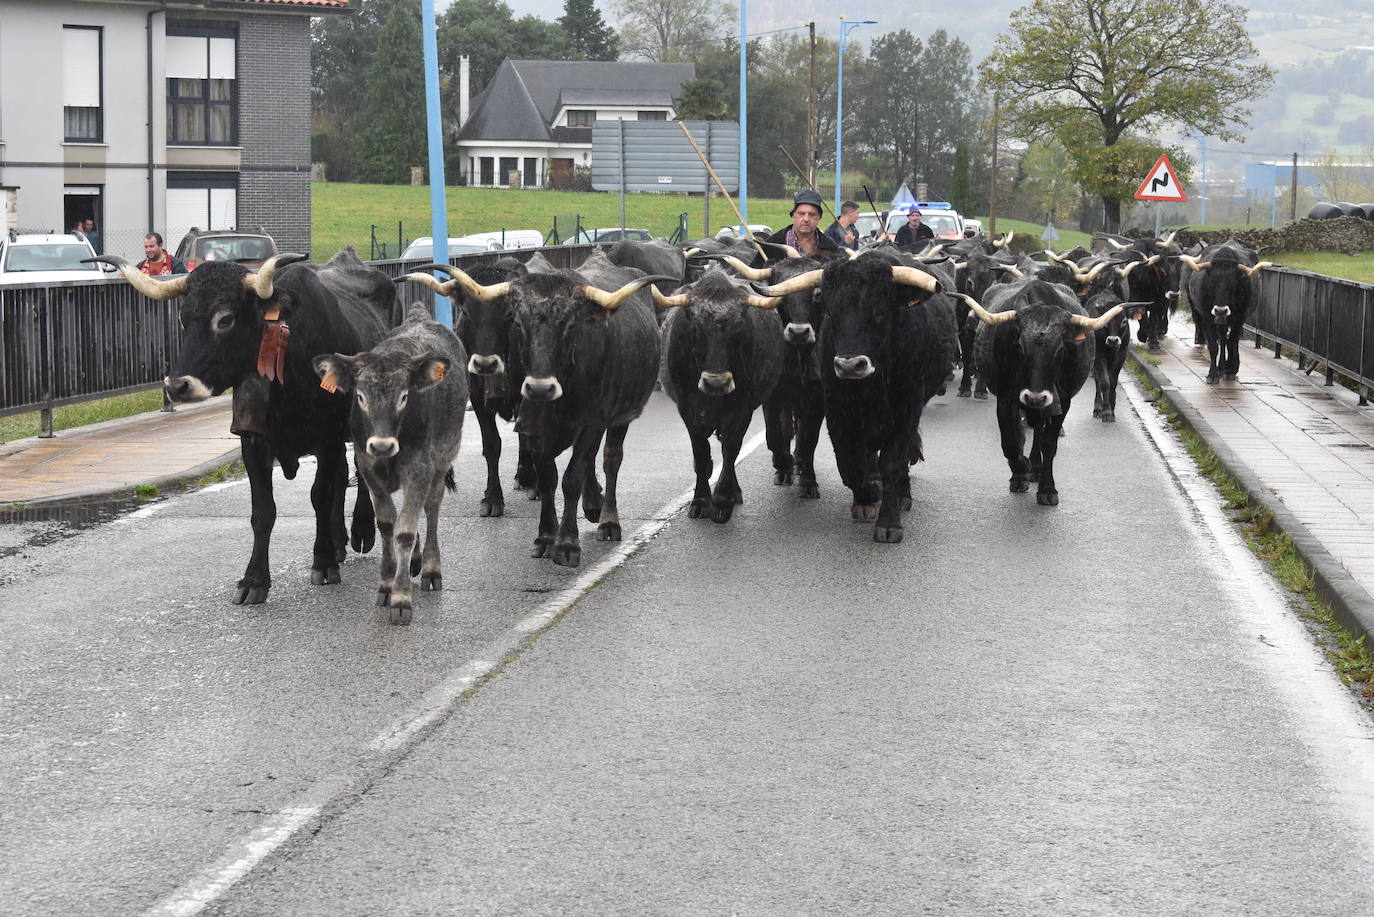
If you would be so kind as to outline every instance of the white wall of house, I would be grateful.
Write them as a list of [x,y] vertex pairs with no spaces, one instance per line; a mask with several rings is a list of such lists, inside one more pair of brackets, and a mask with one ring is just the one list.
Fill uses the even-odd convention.
[[613,106],[601,105],[593,107],[572,105],[560,109],[551,127],[561,127],[568,126],[568,112],[593,110],[596,114],[594,120],[638,120],[640,111],[662,112],[665,116],[663,120],[670,120],[674,118],[674,110],[669,106]]
[[[543,187],[546,176],[551,172],[550,160],[557,158],[573,159],[575,165],[590,165],[591,144],[556,144],[521,142],[494,143],[490,141],[478,144],[458,144],[462,159],[462,170],[471,185],[489,187],[508,187],[506,177],[501,171],[501,159],[516,159],[522,176],[522,184],[532,187]],[[482,159],[489,159],[491,168],[491,181],[483,182]],[[534,182],[525,181],[527,164],[533,159]]]

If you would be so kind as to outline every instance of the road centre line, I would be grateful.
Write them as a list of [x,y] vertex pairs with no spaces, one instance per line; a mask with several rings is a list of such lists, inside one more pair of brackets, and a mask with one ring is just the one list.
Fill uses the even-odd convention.
[[[368,744],[359,762],[342,773],[320,778],[290,804],[268,815],[251,831],[230,842],[218,859],[145,912],[146,917],[193,917],[208,907],[305,827],[317,821],[324,811],[349,795],[359,796],[369,783],[405,755],[421,735],[452,714],[470,690],[494,676],[599,583],[657,536],[692,500],[695,488],[689,488],[658,509],[643,526],[551,599],[507,629],[429,691]],[[762,431],[744,443],[735,463],[740,464],[766,441]],[[712,481],[718,478],[722,467],[718,462]]]

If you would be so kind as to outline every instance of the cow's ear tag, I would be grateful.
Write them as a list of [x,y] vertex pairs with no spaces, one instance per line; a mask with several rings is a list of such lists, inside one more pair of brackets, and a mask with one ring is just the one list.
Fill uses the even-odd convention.
[[603,309],[603,320],[609,321],[613,310],[609,309]]
[[433,365],[431,369],[431,378],[436,382],[441,382],[445,378],[446,372],[446,368],[444,364],[436,362]]
[[332,394],[337,392],[338,386],[336,374],[331,373],[322,378],[319,387]]
[[909,308],[920,304],[922,301],[921,297],[916,297],[905,304]]
[[1077,334],[1072,340],[1075,342],[1081,342],[1086,340],[1087,334],[1086,330],[1080,330]]
[[276,321],[280,319],[280,306],[273,302],[264,313],[264,319],[268,321]]

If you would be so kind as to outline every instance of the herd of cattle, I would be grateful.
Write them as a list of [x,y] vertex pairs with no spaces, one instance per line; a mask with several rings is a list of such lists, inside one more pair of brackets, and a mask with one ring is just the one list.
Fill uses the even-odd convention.
[[[165,389],[175,401],[195,401],[234,388],[234,421],[251,487],[254,545],[234,602],[263,603],[271,586],[267,549],[276,514],[271,472],[274,461],[293,479],[304,454],[319,457],[311,498],[316,520],[311,582],[336,584],[347,547],[366,553],[379,532],[384,546],[377,602],[397,624],[411,620],[413,575],[425,590],[442,588],[437,512],[451,477],[468,402],[480,424],[488,474],[480,515],[501,516],[504,510],[497,416],[514,422],[521,448],[514,479],[542,502],[534,553],[567,567],[580,564],[578,508],[597,526],[598,540],[621,540],[616,491],[628,425],[642,412],[658,381],[676,404],[691,440],[696,482],[689,515],[727,523],[742,496],[734,464],[754,411],[762,407],[777,485],[797,484],[802,498],[819,496],[814,455],[824,419],[855,519],[873,521],[876,542],[901,541],[901,512],[912,507],[908,466],[922,458],[921,411],[962,366],[958,396],[993,396],[1013,493],[1035,484],[1040,505],[1059,503],[1053,463],[1069,404],[1091,374],[1095,381],[1094,416],[1111,422],[1132,317],[1140,340],[1156,345],[1183,290],[1211,355],[1210,383],[1236,374],[1238,340],[1251,294],[1250,277],[1266,265],[1236,242],[1185,251],[1168,238],[1110,241],[1105,251],[1044,252],[1045,261],[1013,253],[1009,235],[906,250],[884,243],[823,260],[755,240],[702,240],[680,248],[661,242],[622,242],[594,252],[577,270],[555,269],[540,255],[501,258],[468,272],[434,263],[405,276],[457,301],[456,330],[440,324],[418,303],[403,315],[392,280],[346,250],[321,266],[296,255],[277,255],[255,272],[235,263],[207,262],[189,274],[154,280],[107,256],[145,296],[181,299],[182,347]],[[344,525],[350,437],[360,481],[350,529]],[[570,451],[561,480],[564,501],[561,519],[554,502],[557,457]],[[711,435],[722,442],[722,472],[712,490]],[[604,489],[594,466],[603,441]],[[417,533],[421,508],[428,522],[422,546]]]

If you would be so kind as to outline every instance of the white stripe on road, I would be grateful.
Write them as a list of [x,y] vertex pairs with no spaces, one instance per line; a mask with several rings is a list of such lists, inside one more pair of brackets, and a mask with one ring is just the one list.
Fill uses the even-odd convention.
[[[224,895],[233,886],[304,827],[316,821],[327,806],[349,794],[358,794],[374,776],[393,764],[420,735],[450,715],[470,690],[496,675],[503,666],[552,625],[601,580],[652,540],[693,500],[694,487],[671,499],[627,540],[620,543],[598,563],[578,576],[570,585],[479,651],[475,657],[455,670],[367,744],[363,762],[345,774],[321,778],[289,805],[268,815],[255,829],[230,843],[220,858],[147,911],[147,917],[192,917]],[[766,441],[762,431],[744,443],[735,463],[739,465]],[[712,480],[719,477],[719,465]]]
[[1374,851],[1374,728],[1291,609],[1286,594],[1252,552],[1224,510],[1221,498],[1133,379],[1124,374],[1120,381],[1148,436],[1165,461],[1193,515],[1201,523],[1215,553],[1211,555],[1213,568],[1226,593],[1235,597],[1239,624],[1255,633],[1257,648],[1250,656],[1292,712],[1295,729],[1341,798],[1333,810],[1343,815]]

